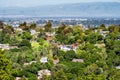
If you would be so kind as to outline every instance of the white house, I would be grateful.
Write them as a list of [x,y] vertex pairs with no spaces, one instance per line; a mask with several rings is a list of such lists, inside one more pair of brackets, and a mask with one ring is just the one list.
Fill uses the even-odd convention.
[[101,28],[99,34],[101,34],[104,38],[108,33],[109,35],[109,31],[103,31]]
[[40,60],[41,63],[47,63],[48,61],[47,62],[47,57],[42,57]]
[[60,50],[67,51],[71,50],[71,45],[59,45],[58,47]]
[[38,33],[36,31],[31,29],[30,31],[31,35],[36,35]]
[[116,66],[116,69],[120,69],[120,66]]
[[46,32],[46,34],[45,32],[46,36],[51,36],[55,35],[55,32]]
[[0,48],[4,50],[14,49],[15,48],[19,48],[16,46],[11,46],[8,44],[0,44]]
[[59,49],[64,51],[68,51],[72,50],[76,52],[76,50],[78,47],[78,43],[75,43],[71,45],[59,45],[58,47]]
[[18,27],[14,27],[14,30],[21,32],[23,32],[23,30],[22,29]]

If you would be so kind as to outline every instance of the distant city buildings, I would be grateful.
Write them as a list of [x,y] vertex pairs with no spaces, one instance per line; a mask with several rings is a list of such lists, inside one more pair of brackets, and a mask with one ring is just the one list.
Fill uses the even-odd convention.
[[44,26],[47,21],[49,20],[52,24],[53,27],[55,27],[61,24],[61,23],[65,23],[64,24],[72,26],[77,25],[86,27],[86,28],[99,26],[99,25],[104,23],[106,26],[113,25],[114,24],[119,25],[120,23],[120,19],[114,19],[110,18],[112,19],[108,19],[104,18],[106,19],[100,18],[90,18],[92,19],[86,18],[77,18],[79,17],[75,18],[63,18],[65,17],[57,18],[58,17],[54,18],[48,18],[50,17],[46,18],[40,18],[38,17],[34,18],[30,17],[32,18],[20,18],[8,19],[10,18],[3,19],[5,25],[9,24],[10,25],[14,27],[19,27],[19,23],[20,24],[24,22],[29,23],[36,23],[38,27],[39,26]]

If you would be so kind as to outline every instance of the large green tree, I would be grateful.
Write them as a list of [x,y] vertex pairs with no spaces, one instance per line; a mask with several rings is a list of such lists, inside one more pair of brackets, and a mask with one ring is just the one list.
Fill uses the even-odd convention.
[[29,30],[30,29],[30,25],[29,27],[26,22],[22,23],[21,23],[19,27],[23,30]]
[[30,26],[31,29],[34,29],[38,26],[34,23],[32,23]]
[[23,32],[21,36],[23,40],[24,39],[27,40],[31,40],[32,38],[32,34],[31,36],[30,32]]
[[10,80],[11,72],[11,64],[9,60],[7,59],[3,53],[4,52],[0,50],[0,80]]
[[52,28],[52,24],[49,20],[44,27],[45,27],[45,31],[47,32],[51,32]]
[[31,43],[27,40],[22,40],[18,45],[18,47],[20,47],[27,46],[25,47],[31,48]]
[[9,34],[14,32],[14,30],[12,26],[8,25],[6,25],[3,29],[4,34],[5,33],[9,33]]

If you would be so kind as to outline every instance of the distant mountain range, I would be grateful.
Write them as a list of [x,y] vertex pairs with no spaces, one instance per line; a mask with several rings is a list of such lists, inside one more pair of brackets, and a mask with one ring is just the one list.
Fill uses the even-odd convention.
[[4,16],[11,15],[13,16],[18,15],[31,16],[35,17],[40,16],[38,17],[44,16],[48,16],[46,17],[53,16],[51,17],[60,16],[79,16],[83,17],[81,16],[88,17],[104,17],[102,16],[111,17],[119,17],[120,15],[120,3],[118,2],[93,2],[89,3],[79,3],[69,4],[53,5],[44,6],[30,7],[25,7],[27,8],[23,7],[0,7],[0,16]]

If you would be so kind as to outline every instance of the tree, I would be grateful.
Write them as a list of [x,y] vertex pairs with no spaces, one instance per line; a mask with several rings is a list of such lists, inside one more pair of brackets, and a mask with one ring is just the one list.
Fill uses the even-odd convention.
[[23,32],[22,36],[21,34],[22,39],[31,40],[32,39],[32,35],[28,32]]
[[58,47],[54,46],[52,47],[53,55],[54,56],[56,56],[57,58],[58,54]]
[[98,35],[98,41],[102,41],[104,38],[102,35]]
[[14,32],[14,30],[12,26],[8,25],[6,25],[4,29],[3,27],[3,32],[5,33],[9,33],[10,34]]
[[34,29],[38,26],[34,23],[32,23],[30,26],[31,29]]
[[59,64],[55,66],[52,68],[52,76],[53,80],[67,80],[67,76],[66,76],[65,72],[67,68],[66,66],[62,64]]
[[106,28],[105,24],[101,24],[100,27],[100,29],[105,30],[106,30]]
[[0,32],[0,43],[7,44],[5,43],[10,43],[10,34],[6,33],[5,34],[2,30],[2,32]]
[[117,55],[120,55],[120,41],[116,40],[115,42],[114,40],[114,45],[113,46],[114,50]]
[[59,26],[56,32],[56,34],[58,34],[62,33],[62,31],[67,27],[63,22],[60,27]]
[[60,61],[64,61],[65,59],[64,60],[65,52],[60,50],[59,49],[58,54]]
[[3,29],[4,27],[4,25],[2,21],[0,19],[0,29]]
[[96,44],[96,43],[98,39],[98,34],[96,33],[92,33],[88,34],[88,35],[84,37],[84,41],[89,42],[95,44]]
[[23,30],[29,30],[30,29],[29,25],[28,27],[26,22],[25,22],[21,24],[20,25],[19,27]]
[[0,80],[10,80],[11,72],[11,65],[10,60],[7,59],[1,50],[0,51]]
[[63,70],[59,70],[55,72],[54,71],[53,78],[55,80],[67,80],[67,76],[66,76],[64,71]]
[[75,56],[75,52],[72,50],[66,52],[64,57],[66,61],[72,61],[72,60]]
[[40,30],[40,32],[37,37],[40,38],[41,38],[45,39],[46,35],[44,31],[42,30]]
[[109,79],[107,80],[116,80],[120,79],[120,70],[115,69],[111,68],[112,69],[109,69],[107,78]]
[[31,48],[31,43],[27,40],[23,40],[19,43],[18,47],[28,46],[26,47]]
[[115,25],[110,25],[112,26],[109,26],[108,30],[111,32],[118,33],[120,29],[119,26]]
[[55,37],[56,41],[58,41],[63,44],[71,44],[75,43],[76,37],[73,32],[73,29],[71,27],[67,27],[66,25],[61,26],[63,27],[59,27],[56,33]]
[[52,24],[49,20],[44,27],[45,27],[45,31],[47,32],[51,32],[52,30]]
[[86,74],[84,75],[96,74],[97,75],[101,73],[101,71],[97,65],[96,64],[92,64],[88,66],[87,67],[84,72]]
[[108,49],[113,49],[114,42],[117,42],[115,41],[118,37],[118,34],[116,34],[112,32],[113,33],[108,34],[105,38],[104,42],[106,46],[107,49],[110,50]]

